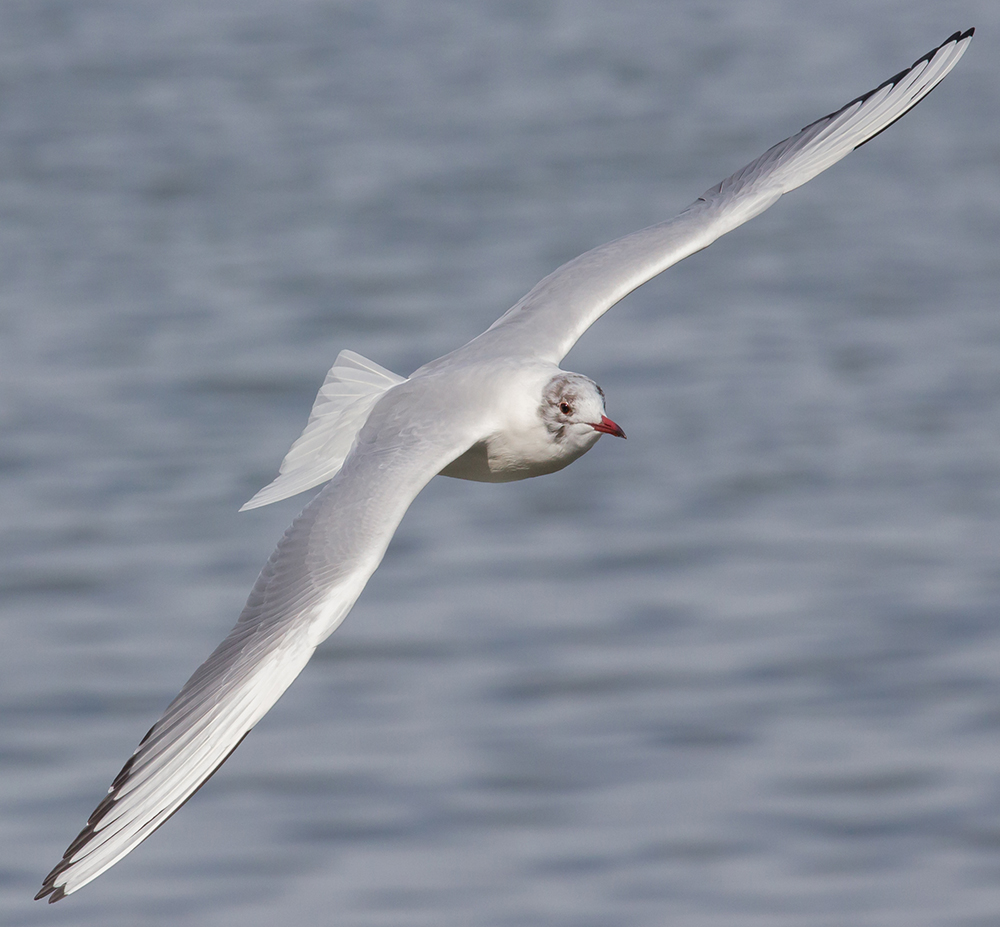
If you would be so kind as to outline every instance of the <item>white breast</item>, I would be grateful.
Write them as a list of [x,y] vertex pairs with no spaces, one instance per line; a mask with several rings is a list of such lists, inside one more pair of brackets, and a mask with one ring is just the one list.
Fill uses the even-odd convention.
[[441,471],[441,475],[481,482],[508,482],[551,473],[564,468],[592,447],[601,435],[588,426],[554,429],[546,424],[540,414],[542,387],[559,369],[545,365],[542,375],[520,376],[510,389],[500,391],[506,404],[500,417],[502,426],[490,436],[476,444]]

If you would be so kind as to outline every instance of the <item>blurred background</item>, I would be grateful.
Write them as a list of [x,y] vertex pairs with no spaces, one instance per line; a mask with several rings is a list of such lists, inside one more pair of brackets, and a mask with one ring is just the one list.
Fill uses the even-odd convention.
[[[39,0],[0,4],[0,921],[28,925],[515,925],[752,927],[1000,924],[1000,357],[999,5],[988,0],[825,2],[437,0]],[[638,291],[591,329],[565,363],[599,381],[629,442],[604,441],[566,472],[509,486],[435,480],[415,503],[354,612],[224,768],[165,828],[89,887],[53,907],[30,900],[148,726],[233,623],[264,560],[305,497],[240,515],[236,509],[275,474],[338,350],[349,347],[402,374],[474,337],[552,268],[592,246],[668,217],[769,146],[892,75],[956,30],[978,26],[970,52],[934,95],[882,136],[748,225]]]

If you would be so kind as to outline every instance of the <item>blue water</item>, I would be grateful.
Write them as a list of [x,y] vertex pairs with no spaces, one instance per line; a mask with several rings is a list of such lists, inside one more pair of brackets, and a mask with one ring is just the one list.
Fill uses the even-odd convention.
[[[480,2],[56,1],[0,4],[0,922],[115,927],[313,924],[450,927],[660,925],[755,927],[1000,925],[1000,179],[997,174],[1000,5],[984,2]],[[629,442],[605,441],[562,474],[499,487],[438,479],[418,498],[352,615],[220,773],[161,831],[97,881],[54,907],[29,900],[148,726],[233,622],[259,569],[302,499],[239,515],[236,508],[273,476],[336,352],[348,346],[403,374],[476,335],[554,266],[588,248],[670,215],[768,146],[894,73],[956,29],[978,26],[970,52],[937,92],[889,132],[761,217],[628,298],[585,337],[566,362],[601,383]]]

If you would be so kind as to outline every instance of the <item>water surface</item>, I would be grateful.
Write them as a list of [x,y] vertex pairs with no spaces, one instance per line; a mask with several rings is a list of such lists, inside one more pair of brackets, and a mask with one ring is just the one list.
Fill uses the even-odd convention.
[[[1000,922],[1000,432],[997,64],[995,3],[721,3],[175,2],[55,2],[0,6],[0,688],[0,910],[5,923],[61,925],[664,925],[727,927],[988,925]],[[337,352],[348,346],[403,374],[476,335],[550,269],[590,247],[668,216],[773,143],[899,70],[955,29],[980,27],[968,57],[931,98],[889,132],[755,221],[630,297],[586,336],[565,362],[600,381],[629,442],[605,441],[563,474],[500,487],[436,479],[417,500],[353,614],[216,778],[165,829],[86,889],[52,908],[29,899],[156,715],[232,624],[259,569],[302,499],[239,515],[236,508],[272,477]]]

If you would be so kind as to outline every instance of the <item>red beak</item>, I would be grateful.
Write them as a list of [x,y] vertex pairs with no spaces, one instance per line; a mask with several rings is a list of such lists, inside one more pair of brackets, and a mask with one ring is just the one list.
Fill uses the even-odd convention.
[[595,430],[599,432],[608,434],[625,439],[626,435],[620,426],[606,416],[602,415],[600,422],[592,425]]

